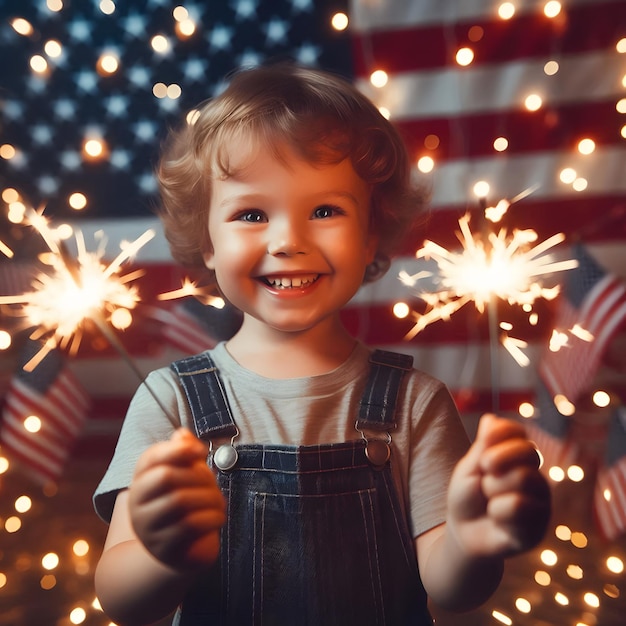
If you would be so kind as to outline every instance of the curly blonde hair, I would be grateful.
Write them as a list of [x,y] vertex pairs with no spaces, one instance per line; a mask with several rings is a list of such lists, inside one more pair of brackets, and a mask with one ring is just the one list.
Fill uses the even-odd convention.
[[290,62],[237,71],[221,95],[202,104],[182,126],[170,133],[157,170],[161,201],[159,213],[173,258],[187,268],[204,268],[203,253],[212,249],[207,226],[212,182],[216,176],[229,176],[228,147],[235,138],[250,136],[261,141],[281,159],[278,146],[287,144],[306,161],[317,164],[338,163],[349,158],[356,173],[371,186],[370,228],[378,235],[379,242],[375,260],[364,277],[365,281],[374,280],[385,272],[398,245],[421,216],[427,199],[424,189],[412,182],[410,162],[403,142],[393,125],[383,117],[376,107],[348,81],[325,71],[302,67]]

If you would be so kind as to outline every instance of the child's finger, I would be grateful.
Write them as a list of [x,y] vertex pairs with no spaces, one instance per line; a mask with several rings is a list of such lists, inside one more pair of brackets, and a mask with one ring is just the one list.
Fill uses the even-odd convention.
[[491,447],[514,437],[524,437],[524,429],[519,425],[512,421],[499,418],[492,414],[484,414],[480,419],[475,439],[468,452],[459,463],[466,473],[476,474],[482,472],[482,461],[483,457]]
[[528,440],[517,437],[513,437],[490,447],[484,452],[481,458],[481,468],[484,472],[496,474],[501,474],[509,471],[517,467],[525,467],[534,469],[538,469],[540,462],[539,456],[535,448]]
[[184,465],[188,465],[205,458],[207,453],[206,445],[187,431],[187,435],[183,432],[175,431],[170,440],[157,443],[148,448],[139,458],[136,467],[136,472],[143,471],[152,466],[161,464]]

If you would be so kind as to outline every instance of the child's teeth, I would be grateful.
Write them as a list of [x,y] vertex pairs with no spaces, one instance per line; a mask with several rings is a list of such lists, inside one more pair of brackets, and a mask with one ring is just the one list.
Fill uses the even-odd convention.
[[273,286],[281,288],[299,288],[303,286],[311,283],[316,279],[313,277],[309,277],[305,278],[299,277],[284,277],[280,278],[274,278],[269,281]]

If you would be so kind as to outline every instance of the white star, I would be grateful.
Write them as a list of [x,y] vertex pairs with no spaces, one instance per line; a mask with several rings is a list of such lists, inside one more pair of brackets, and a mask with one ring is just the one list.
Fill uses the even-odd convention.
[[76,76],[75,81],[79,90],[88,93],[93,93],[97,88],[97,81],[98,83],[97,75],[93,72],[84,70],[77,73]]
[[7,100],[3,105],[2,111],[3,115],[7,120],[11,120],[15,121],[23,118],[24,108],[22,104],[16,101],[12,100]]
[[37,187],[41,193],[47,196],[51,196],[57,192],[59,188],[59,183],[57,179],[52,176],[48,175],[42,175],[37,177],[36,182]]
[[64,170],[76,171],[80,167],[81,163],[81,159],[79,153],[75,151],[68,151],[70,150],[61,152],[59,158],[61,166]]
[[117,148],[112,151],[109,160],[112,166],[116,169],[122,170],[128,167],[131,161],[130,157],[130,153],[126,150]]
[[137,177],[137,183],[140,191],[147,194],[151,194],[157,192],[157,185],[156,180],[152,172],[147,172]]
[[289,23],[278,18],[273,18],[266,24],[265,28],[267,40],[273,44],[282,43],[286,43],[287,37],[287,33],[289,29]]
[[246,20],[255,17],[257,13],[258,4],[258,0],[231,0],[230,4],[232,9],[235,11],[235,16],[237,20]]
[[53,134],[50,126],[42,124],[38,124],[33,126],[31,135],[34,143],[38,145],[48,145],[52,142]]
[[9,166],[13,169],[22,171],[28,164],[28,158],[26,154],[22,150],[18,150],[14,156],[9,160]]
[[125,18],[121,20],[122,25],[125,31],[130,35],[138,38],[144,35],[146,26],[146,21],[144,17],[140,14],[132,13]]
[[259,65],[263,62],[263,55],[258,52],[257,50],[247,49],[239,56],[238,60],[239,66],[243,68],[250,67],[255,67]]
[[167,97],[158,99],[158,104],[161,109],[167,112],[174,112],[179,109],[180,103],[178,98],[172,98]]
[[233,35],[233,29],[224,25],[216,25],[212,30],[208,38],[208,41],[212,50],[225,50],[231,48],[231,44]]
[[116,94],[109,97],[106,101],[106,109],[109,114],[114,117],[119,118],[123,117],[127,115],[129,105],[129,101],[128,97],[120,94]]
[[137,139],[144,142],[149,142],[153,140],[156,135],[157,131],[157,127],[155,123],[151,121],[147,120],[139,120],[133,127],[134,132]]
[[67,28],[70,38],[75,41],[84,42],[88,42],[91,38],[92,34],[91,30],[91,26],[89,22],[83,19],[75,19],[68,24]]
[[146,67],[140,66],[135,66],[128,69],[127,74],[129,82],[133,85],[141,88],[149,86],[151,81],[151,77],[150,73]]
[[294,12],[312,12],[314,7],[312,0],[291,0],[292,6]]
[[206,61],[196,58],[192,58],[183,63],[183,74],[187,79],[191,81],[198,80],[202,78],[206,75],[206,71],[207,67]]
[[67,120],[71,119],[75,116],[76,112],[76,107],[74,102],[68,99],[64,98],[55,102],[52,107],[54,116],[62,120]]
[[298,49],[294,51],[296,60],[300,63],[306,65],[314,65],[317,63],[319,56],[321,52],[320,47],[308,42],[302,44]]
[[26,81],[27,91],[34,94],[41,94],[47,89],[48,85],[46,80],[45,80],[40,76],[34,75],[28,77]]

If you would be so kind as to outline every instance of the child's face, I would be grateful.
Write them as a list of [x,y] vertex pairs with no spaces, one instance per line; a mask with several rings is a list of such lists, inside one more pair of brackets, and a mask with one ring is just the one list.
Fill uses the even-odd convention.
[[234,176],[214,179],[209,213],[208,228],[213,250],[205,255],[206,266],[215,271],[218,285],[227,299],[246,314],[277,330],[290,332],[306,330],[333,316],[351,299],[361,285],[366,267],[375,257],[377,239],[369,230],[370,188],[354,171],[348,159],[338,164],[316,166],[300,159],[287,147],[282,152],[284,160],[277,160],[270,150],[263,147],[253,148],[241,142],[230,147]]

